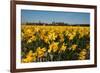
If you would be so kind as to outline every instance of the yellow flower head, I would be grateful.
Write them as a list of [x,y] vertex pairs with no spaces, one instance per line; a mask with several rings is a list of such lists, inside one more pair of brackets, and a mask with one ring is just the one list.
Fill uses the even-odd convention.
[[74,43],[71,47],[72,50],[74,51],[77,47],[76,43],[75,45]]
[[27,63],[36,61],[36,56],[37,56],[35,52],[34,54],[32,50],[30,50],[26,56],[26,58],[23,58],[22,61],[23,63]]
[[27,41],[27,43],[31,43],[36,40],[36,36],[32,35],[31,38],[30,37]]
[[46,48],[42,48],[38,47],[36,51],[37,52],[37,56],[40,58],[43,57],[46,51]]
[[54,32],[50,33],[49,31],[48,36],[48,37],[50,40],[54,40],[58,37],[57,36]]
[[70,33],[68,34],[69,40],[74,40],[72,39],[76,36]]
[[63,42],[63,44],[60,49],[59,52],[64,51],[65,51],[67,47]]
[[49,51],[49,54],[52,50],[52,52],[56,52],[58,49],[58,44],[60,43],[56,42],[53,42],[53,43],[49,45],[48,53]]
[[79,54],[79,60],[84,60],[86,57],[87,52],[86,49],[83,49]]

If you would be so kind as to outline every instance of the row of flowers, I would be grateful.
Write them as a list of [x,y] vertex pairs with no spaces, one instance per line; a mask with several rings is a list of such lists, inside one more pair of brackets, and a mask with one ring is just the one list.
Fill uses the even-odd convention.
[[41,62],[54,61],[58,61],[75,60],[82,60],[89,59],[90,55],[89,57],[90,43],[89,45],[90,41],[90,30],[89,26],[45,26],[29,25],[22,25],[21,28],[21,49],[22,47],[21,56],[22,63],[37,62]]

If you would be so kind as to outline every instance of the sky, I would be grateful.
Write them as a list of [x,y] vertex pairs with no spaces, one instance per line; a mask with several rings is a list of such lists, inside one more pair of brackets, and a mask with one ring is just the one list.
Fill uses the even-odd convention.
[[54,11],[50,11],[36,10],[21,10],[21,21],[22,23],[33,22],[40,22],[38,21],[46,23],[58,22],[62,22],[72,24],[90,24],[90,13],[75,12],[68,12]]

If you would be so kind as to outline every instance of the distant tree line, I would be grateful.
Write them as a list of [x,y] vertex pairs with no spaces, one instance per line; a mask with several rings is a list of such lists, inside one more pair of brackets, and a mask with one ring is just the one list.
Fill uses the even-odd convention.
[[50,23],[38,22],[29,22],[25,23],[21,23],[24,25],[43,25],[52,26],[50,25],[57,26],[57,25],[60,26],[90,26],[90,24],[72,24],[61,22],[54,22]]

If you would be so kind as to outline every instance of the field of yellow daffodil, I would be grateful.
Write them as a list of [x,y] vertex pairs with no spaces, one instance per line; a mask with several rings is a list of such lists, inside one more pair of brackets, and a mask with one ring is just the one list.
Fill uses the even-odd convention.
[[21,61],[22,63],[39,62],[57,61],[61,61],[74,60],[85,60],[90,58],[90,27],[88,26],[51,26],[53,25],[49,26],[45,26],[41,25],[43,26],[37,25],[21,25]]

